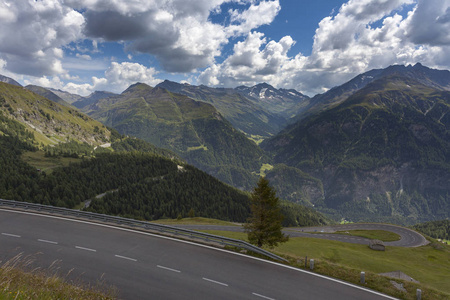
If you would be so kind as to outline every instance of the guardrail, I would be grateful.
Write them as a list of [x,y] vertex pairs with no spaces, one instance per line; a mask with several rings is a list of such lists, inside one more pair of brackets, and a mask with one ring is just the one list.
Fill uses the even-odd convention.
[[0,207],[4,207],[16,209],[32,210],[33,211],[55,215],[61,215],[78,219],[85,219],[93,221],[118,224],[124,226],[128,226],[140,228],[157,232],[164,235],[180,236],[189,239],[199,239],[207,242],[216,243],[223,245],[230,246],[251,251],[278,261],[283,261],[288,261],[272,253],[262,249],[244,241],[190,230],[171,226],[152,223],[137,220],[102,214],[64,208],[18,201],[0,199]]

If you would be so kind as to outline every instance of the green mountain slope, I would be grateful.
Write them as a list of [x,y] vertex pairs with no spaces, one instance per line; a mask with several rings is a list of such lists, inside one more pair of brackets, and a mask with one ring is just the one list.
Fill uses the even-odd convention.
[[105,126],[98,122],[74,109],[59,104],[49,100],[22,87],[0,82],[0,110],[3,116],[16,121],[26,126],[27,130],[35,135],[36,143],[47,145],[51,145],[72,140],[79,142],[85,142],[91,145],[100,145],[110,141],[111,132]]
[[185,159],[191,164],[207,172],[228,183],[240,188],[250,188],[256,180],[256,175],[252,174],[259,172],[262,163],[266,162],[262,150],[253,142],[247,139],[242,133],[237,130],[211,105],[195,100],[183,95],[171,93],[161,88],[153,88],[144,84],[135,84],[126,90],[118,97],[102,99],[85,108],[86,112],[106,125],[117,129],[120,133],[140,138],[162,148],[170,149]]
[[[394,220],[412,223],[417,220],[440,219],[450,216],[450,93],[426,86],[413,79],[396,75],[391,75],[372,82],[351,96],[339,105],[307,118],[289,127],[272,139],[262,144],[263,149],[272,153],[276,162],[300,169],[312,177],[321,181],[324,191],[309,200],[326,211],[356,220]],[[283,191],[282,195],[298,195],[299,189],[292,187]],[[295,201],[299,198],[289,198]]]
[[293,119],[297,121],[316,113],[333,107],[341,103],[353,94],[366,86],[372,82],[389,76],[396,75],[412,79],[426,86],[442,91],[450,91],[450,71],[446,70],[440,70],[432,69],[418,63],[413,66],[395,65],[390,66],[384,69],[374,69],[359,75],[347,82],[331,89],[325,93],[317,95],[300,103],[301,105],[298,109],[297,114]]

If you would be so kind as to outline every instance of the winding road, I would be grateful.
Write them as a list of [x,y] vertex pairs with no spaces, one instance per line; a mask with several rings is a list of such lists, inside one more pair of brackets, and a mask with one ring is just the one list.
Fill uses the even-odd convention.
[[[418,247],[428,244],[428,241],[419,233],[407,228],[389,224],[371,223],[355,223],[353,224],[338,225],[317,227],[306,227],[288,228],[284,230],[284,233],[292,237],[306,237],[340,241],[344,242],[369,245],[370,239],[361,237],[337,234],[333,234],[332,232],[348,230],[382,230],[392,232],[398,234],[401,240],[383,243],[387,246],[412,247]],[[207,225],[178,225],[178,227],[194,230],[210,230],[225,231],[242,232],[243,228],[240,226],[229,226]]]
[[34,265],[50,268],[70,280],[86,282],[93,284],[99,280],[118,289],[118,297],[125,299],[298,299],[393,299],[394,298],[357,286],[334,279],[280,264],[246,256],[240,254],[193,243],[103,224],[96,224],[83,221],[19,211],[0,210],[0,260],[4,262],[20,253],[34,258]]

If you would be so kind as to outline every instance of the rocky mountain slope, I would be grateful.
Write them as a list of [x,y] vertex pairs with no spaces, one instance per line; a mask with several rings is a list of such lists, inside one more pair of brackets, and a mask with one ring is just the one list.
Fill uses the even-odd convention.
[[27,85],[25,88],[52,101],[68,107],[74,108],[74,107],[50,90],[39,86],[33,85]]
[[88,96],[86,97],[82,97],[73,103],[73,106],[77,107],[77,108],[82,110],[86,107],[93,104],[102,99],[109,98],[113,98],[118,96],[120,96],[114,93],[103,91],[95,91]]
[[[303,172],[302,188],[292,182],[292,177],[287,178],[289,167],[274,171],[267,176],[283,182],[285,188],[282,192],[284,197],[294,201],[308,201],[337,216],[349,217],[353,220],[361,220],[369,218],[373,220],[400,220],[404,222],[448,217],[450,212],[450,92],[444,91],[445,83],[424,85],[425,80],[395,72],[390,72],[391,67],[382,72],[388,75],[372,81],[337,105],[305,118],[287,128],[275,137],[262,144],[263,149],[273,154],[275,162],[284,164]],[[347,82],[342,89],[351,84]]]
[[14,85],[19,86],[21,87],[22,85],[13,79],[2,75],[0,75],[0,82],[6,83]]
[[73,94],[62,90],[51,88],[46,88],[50,91],[55,94],[62,99],[68,103],[71,104],[84,98],[83,96],[77,94]]
[[262,83],[251,87],[243,86],[236,87],[234,90],[245,96],[257,104],[268,109],[270,111],[287,119],[288,119],[296,115],[301,107],[308,102],[309,97],[293,89],[277,89],[266,83]]

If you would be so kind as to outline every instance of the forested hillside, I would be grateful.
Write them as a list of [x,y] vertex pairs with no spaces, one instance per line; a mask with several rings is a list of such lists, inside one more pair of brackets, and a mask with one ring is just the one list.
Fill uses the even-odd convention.
[[[247,215],[248,209],[247,196],[236,190],[221,183],[216,179],[192,167],[179,167],[174,161],[158,156],[136,152],[118,154],[108,153],[98,154],[95,158],[80,160],[80,162],[63,168],[56,169],[50,174],[43,173],[23,162],[19,157],[22,150],[33,150],[30,146],[13,137],[0,136],[0,163],[2,170],[0,177],[0,198],[73,208],[83,202],[109,190],[118,192],[109,194],[103,199],[93,201],[90,210],[107,213],[151,220],[163,217],[176,217],[180,214],[186,217],[188,212],[192,207],[198,216],[211,217],[234,221],[243,221]],[[112,196],[116,199],[112,206],[107,208],[102,203]],[[146,206],[141,205],[142,200],[146,202]]]

